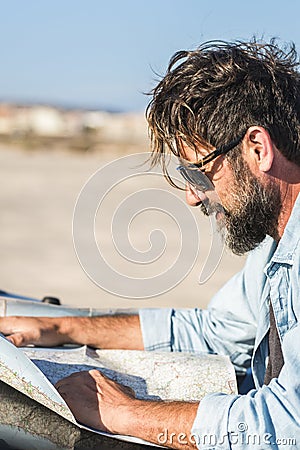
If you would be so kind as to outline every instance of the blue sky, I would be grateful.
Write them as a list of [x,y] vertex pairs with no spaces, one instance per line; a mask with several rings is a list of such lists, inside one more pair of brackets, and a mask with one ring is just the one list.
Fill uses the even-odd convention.
[[253,0],[249,1],[153,0],[0,0],[1,13],[0,20],[0,51],[1,59],[0,98],[9,100],[53,102],[68,104],[105,107],[120,110],[143,110],[149,99],[142,93],[154,86],[156,77],[153,71],[163,74],[170,57],[176,50],[191,48],[208,39],[248,39],[254,34],[268,38],[275,36],[284,41],[294,41],[300,52],[300,0],[273,1]]

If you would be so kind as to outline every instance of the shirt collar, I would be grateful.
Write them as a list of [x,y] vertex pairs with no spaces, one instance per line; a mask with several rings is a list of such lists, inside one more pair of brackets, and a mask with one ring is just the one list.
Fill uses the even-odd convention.
[[283,234],[280,240],[276,250],[272,258],[272,262],[285,263],[292,265],[294,261],[294,257],[300,238],[299,228],[300,220],[300,195],[299,193],[295,203],[290,217],[288,221]]

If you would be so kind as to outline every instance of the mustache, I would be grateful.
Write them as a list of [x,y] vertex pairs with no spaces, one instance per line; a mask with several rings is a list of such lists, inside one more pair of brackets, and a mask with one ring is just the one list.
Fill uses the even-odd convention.
[[205,200],[200,202],[199,207],[201,211],[205,216],[209,216],[213,214],[220,213],[227,214],[223,206],[219,203],[208,200]]

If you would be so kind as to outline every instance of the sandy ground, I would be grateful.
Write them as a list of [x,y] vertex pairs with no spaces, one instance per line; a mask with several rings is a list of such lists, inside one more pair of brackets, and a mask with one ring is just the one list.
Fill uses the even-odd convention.
[[[150,299],[128,299],[105,291],[90,280],[79,263],[74,250],[72,236],[72,219],[75,202],[82,187],[90,176],[98,169],[119,155],[108,152],[89,154],[72,153],[65,151],[25,151],[1,146],[0,153],[1,187],[0,192],[1,215],[0,220],[1,231],[0,235],[1,263],[0,269],[1,289],[40,298],[46,295],[58,296],[63,303],[82,307],[91,306],[99,308],[116,307],[162,307],[166,306],[187,307],[204,307],[215,292],[235,273],[242,267],[244,260],[225,253],[217,269],[206,283],[199,285],[198,278],[211,244],[211,231],[209,221],[201,216],[200,210],[194,212],[200,231],[200,247],[197,260],[189,275],[175,287],[167,292]],[[134,264],[126,258],[122,258],[113,245],[110,219],[114,207],[133,193],[143,185],[143,189],[152,188],[157,184],[161,189],[170,189],[161,176],[149,181],[137,177],[128,184],[110,192],[110,196],[103,204],[103,208],[97,216],[97,226],[99,230],[99,242],[111,266],[131,277],[147,277],[164,271],[172,265],[178,254],[178,247],[181,237],[177,227],[168,215],[151,209],[137,216],[132,230],[128,229],[133,247],[142,252],[147,252],[149,248],[148,237],[152,230],[162,228],[167,238],[167,244],[160,265],[159,260],[151,264]],[[181,200],[185,196],[179,193]],[[195,238],[191,234],[190,241]]]

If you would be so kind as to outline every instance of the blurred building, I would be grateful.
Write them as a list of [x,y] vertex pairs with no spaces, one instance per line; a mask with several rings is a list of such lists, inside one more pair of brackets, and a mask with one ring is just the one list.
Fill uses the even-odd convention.
[[73,110],[66,110],[44,105],[24,105],[4,104],[0,104],[0,135],[5,136],[34,136],[47,138],[60,137],[70,138],[91,133],[94,137],[103,142],[112,142],[116,143],[120,142],[145,141],[147,138],[147,128],[145,119],[143,113],[111,113],[103,111]]

